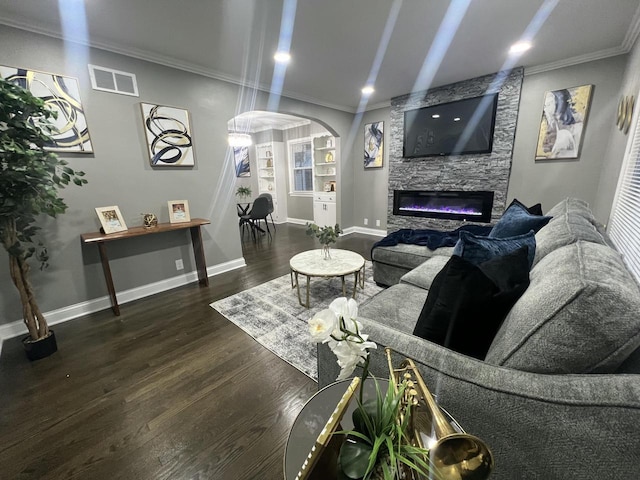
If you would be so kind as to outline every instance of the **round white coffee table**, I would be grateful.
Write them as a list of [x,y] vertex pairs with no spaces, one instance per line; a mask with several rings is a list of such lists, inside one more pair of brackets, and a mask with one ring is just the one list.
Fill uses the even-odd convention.
[[[342,285],[343,295],[346,296],[345,279],[345,275],[354,274],[354,285],[352,298],[355,298],[357,288],[359,283],[361,289],[364,288],[365,261],[363,257],[357,253],[351,251],[338,249],[331,249],[330,253],[331,258],[325,260],[322,249],[317,249],[299,253],[290,259],[291,279],[292,288],[296,288],[300,304],[309,309],[310,277],[341,277],[342,281]],[[299,275],[306,275],[306,301],[304,304],[300,294]]]

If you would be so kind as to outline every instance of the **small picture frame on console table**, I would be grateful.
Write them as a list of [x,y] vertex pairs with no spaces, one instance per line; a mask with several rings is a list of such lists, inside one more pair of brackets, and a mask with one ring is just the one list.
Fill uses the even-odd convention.
[[107,234],[119,232],[128,230],[118,206],[108,206],[106,207],[96,207],[95,210],[102,227],[103,233]]
[[190,215],[188,201],[186,200],[173,200],[168,202],[168,206],[170,223],[175,223],[190,222]]

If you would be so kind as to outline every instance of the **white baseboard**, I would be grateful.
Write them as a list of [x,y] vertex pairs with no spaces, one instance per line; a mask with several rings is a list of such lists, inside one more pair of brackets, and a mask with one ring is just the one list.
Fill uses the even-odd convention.
[[353,226],[355,227],[349,227],[343,230],[343,234],[348,235],[353,233],[357,233],[383,237],[387,236],[387,231],[385,230],[365,228],[366,227]]
[[[152,295],[176,288],[194,282],[198,280],[196,270],[188,273],[149,284],[116,293],[120,305]],[[72,305],[43,313],[49,325],[55,325],[92,313],[110,308],[111,304],[109,296],[105,296]],[[27,330],[22,319],[0,326],[0,354],[2,349],[2,342],[7,339],[27,334]],[[211,277],[228,271],[247,266],[243,257],[227,262],[208,267],[206,276]]]
[[[354,226],[343,229],[343,235],[348,235],[353,233],[357,233],[371,235],[380,237],[384,237],[388,234],[386,230],[365,228],[365,227]],[[287,218],[287,223],[305,225],[309,223],[313,221],[308,220],[292,218]]]
[[300,219],[288,217],[287,219],[287,223],[297,224],[301,225],[305,225],[308,223],[312,223],[313,221],[314,220],[310,220]]

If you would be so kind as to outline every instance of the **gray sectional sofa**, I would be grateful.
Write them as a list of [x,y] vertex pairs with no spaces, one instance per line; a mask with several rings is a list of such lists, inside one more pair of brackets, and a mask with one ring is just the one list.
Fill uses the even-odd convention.
[[[448,260],[452,248],[431,251],[415,246],[381,247],[388,251],[372,252],[379,283],[394,284],[358,308],[363,330],[380,347],[371,354],[371,371],[379,377],[389,376],[383,349],[388,346],[394,350],[396,365],[407,356],[416,361],[427,384],[444,407],[470,432],[485,440],[493,451],[496,465],[492,479],[640,479],[640,291],[606,234],[583,201],[567,198],[547,212],[553,219],[536,234],[536,256],[530,274],[530,285],[508,314],[483,361],[460,354],[412,334],[434,276]],[[334,354],[324,345],[318,345],[319,388],[333,382],[339,371]]]

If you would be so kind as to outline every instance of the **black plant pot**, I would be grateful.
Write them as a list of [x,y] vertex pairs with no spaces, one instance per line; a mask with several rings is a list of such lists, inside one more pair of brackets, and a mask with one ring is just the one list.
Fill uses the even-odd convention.
[[54,331],[50,329],[49,331],[50,335],[40,340],[32,341],[30,336],[25,337],[22,341],[27,357],[32,361],[44,358],[51,355],[57,351],[57,344]]

